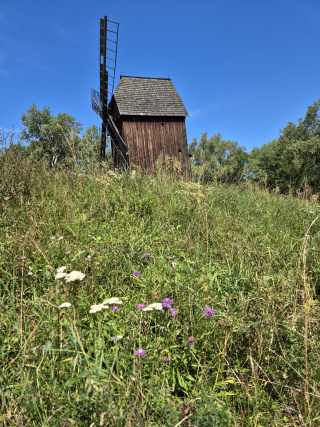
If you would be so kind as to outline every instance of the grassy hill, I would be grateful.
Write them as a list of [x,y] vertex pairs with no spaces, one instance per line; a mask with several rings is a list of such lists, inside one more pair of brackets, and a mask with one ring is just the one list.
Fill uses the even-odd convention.
[[[30,159],[18,162],[12,154],[0,158],[0,375],[0,424],[7,426],[229,426],[319,426],[320,341],[319,316],[320,271],[319,250],[320,233],[319,206],[316,202],[284,197],[244,185],[239,187],[202,185],[175,179],[163,170],[155,177],[135,173],[117,175],[110,171],[88,174],[62,170],[52,173]],[[167,309],[143,311],[141,304],[161,303],[165,298],[170,298]],[[111,298],[121,299],[112,304],[90,308]],[[70,274],[74,270],[86,275]],[[58,307],[69,302],[69,307]],[[58,270],[63,273],[55,279]]]

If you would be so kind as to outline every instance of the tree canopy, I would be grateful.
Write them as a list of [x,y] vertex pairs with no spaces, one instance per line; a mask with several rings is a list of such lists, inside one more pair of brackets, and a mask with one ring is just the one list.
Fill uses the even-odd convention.
[[244,147],[239,146],[237,142],[228,140],[223,140],[220,133],[214,134],[209,140],[206,132],[202,134],[199,144],[196,138],[193,139],[191,144],[189,144],[189,153],[193,155],[193,161],[194,165],[193,170],[193,176],[204,182],[216,181],[222,183],[238,183],[244,180],[246,172],[246,166],[248,155],[246,152]]
[[76,159],[78,154],[81,139],[79,135],[82,129],[82,125],[72,116],[65,113],[58,113],[56,117],[52,114],[49,107],[45,107],[41,110],[34,104],[27,109],[25,113],[22,113],[21,122],[25,127],[21,133],[21,140],[29,144],[28,150],[33,152],[35,156],[40,158],[47,157],[50,161],[52,167],[59,161],[70,159]]
[[259,182],[264,180],[267,186],[271,188],[278,187],[282,192],[286,192],[290,189],[298,190],[302,188],[305,183],[311,186],[314,191],[320,191],[320,99],[309,106],[305,117],[298,120],[298,124],[291,122],[281,131],[279,138],[259,148],[254,148],[250,154],[249,163],[252,179]]

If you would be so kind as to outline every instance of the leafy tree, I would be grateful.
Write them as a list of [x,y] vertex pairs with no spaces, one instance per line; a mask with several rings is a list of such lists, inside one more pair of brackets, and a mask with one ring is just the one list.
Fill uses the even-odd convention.
[[207,136],[207,132],[202,134],[199,144],[196,138],[193,139],[191,144],[189,144],[189,153],[193,155],[194,166],[192,175],[204,182],[216,181],[222,183],[238,183],[244,179],[246,172],[247,154],[244,147],[238,146],[238,142],[227,140],[223,140],[221,134],[219,133],[214,134],[209,140]]
[[82,129],[81,123],[76,121],[74,117],[65,113],[60,113],[55,117],[47,106],[41,110],[34,104],[22,114],[21,121],[26,128],[22,130],[21,137],[22,141],[29,143],[28,151],[33,153],[36,157],[40,158],[47,157],[50,161],[52,167],[59,161],[64,161],[72,159],[76,162],[81,138],[78,136]]
[[320,99],[309,106],[304,119],[300,118],[297,125],[290,121],[282,131],[278,139],[264,145],[260,148],[254,148],[249,159],[249,164],[252,178],[258,182],[265,181],[268,187],[272,188],[277,187],[283,192],[287,192],[290,188],[297,190],[302,188],[305,182],[312,186],[314,191],[320,191]]
[[[84,133],[81,138],[81,141],[79,151],[79,159],[80,167],[88,169],[88,168],[95,169],[100,161],[100,151],[101,137],[99,129],[97,125],[94,125],[87,127]],[[107,138],[106,145],[106,149],[105,164],[107,168],[112,169],[113,167],[113,162],[110,147],[109,148],[110,143],[109,138]]]

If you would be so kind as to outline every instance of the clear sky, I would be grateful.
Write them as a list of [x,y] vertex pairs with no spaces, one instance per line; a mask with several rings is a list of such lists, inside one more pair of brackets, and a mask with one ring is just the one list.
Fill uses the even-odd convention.
[[0,128],[20,127],[21,114],[33,103],[40,107],[49,106],[54,114],[65,112],[74,116],[86,126],[101,123],[91,108],[90,91],[92,87],[99,90],[99,19],[106,15],[111,20],[120,22],[116,84],[121,74],[171,78],[191,116],[186,119],[188,142],[206,132],[210,136],[219,131],[224,139],[235,140],[249,151],[278,137],[280,131],[287,123],[305,115],[308,106],[320,97],[320,0],[134,0],[53,0],[0,0]]

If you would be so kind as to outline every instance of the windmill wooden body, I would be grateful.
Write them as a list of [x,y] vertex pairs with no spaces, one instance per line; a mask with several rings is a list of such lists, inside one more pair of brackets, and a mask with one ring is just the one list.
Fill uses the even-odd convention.
[[[101,160],[105,159],[106,133],[110,136],[114,167],[129,166],[139,166],[145,169],[153,169],[156,161],[160,155],[164,158],[173,158],[179,161],[183,174],[190,176],[190,167],[185,123],[185,119],[188,115],[187,111],[171,80],[162,78],[150,78],[126,76],[120,76],[120,81],[113,94],[113,86],[117,51],[118,29],[118,24],[110,21],[105,17],[100,23],[100,94],[92,90],[92,107],[99,114],[103,121],[101,141]],[[109,22],[116,24],[115,39],[109,39],[111,30],[107,27]],[[110,58],[109,46],[111,42],[116,45],[111,51],[116,55]],[[105,39],[101,36],[105,33]],[[113,62],[108,64],[108,60]]]

